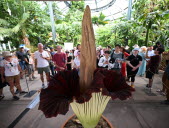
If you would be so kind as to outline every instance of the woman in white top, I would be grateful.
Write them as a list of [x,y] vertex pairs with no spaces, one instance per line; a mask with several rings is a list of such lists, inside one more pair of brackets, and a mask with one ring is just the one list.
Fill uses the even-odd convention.
[[77,55],[74,60],[74,69],[75,67],[78,71],[80,68],[80,50],[79,52],[78,50]]
[[22,71],[19,65],[19,63],[17,59],[12,57],[12,54],[8,51],[4,51],[2,54],[4,58],[4,60],[0,62],[2,63],[0,64],[2,68],[1,73],[2,76],[4,75],[5,75],[5,79],[2,77],[2,81],[3,82],[4,82],[6,78],[6,80],[9,84],[10,86],[10,90],[13,96],[14,101],[15,100],[19,100],[19,96],[18,98],[14,92],[14,86],[19,90],[20,94],[27,93],[24,91],[22,91],[20,84],[20,72]]
[[81,46],[82,45],[78,44],[75,51],[74,52],[74,57],[77,57],[78,53],[79,50],[80,52]]
[[110,57],[110,51],[105,51],[104,54],[104,56],[100,58],[98,65],[99,67],[104,68],[108,68]]

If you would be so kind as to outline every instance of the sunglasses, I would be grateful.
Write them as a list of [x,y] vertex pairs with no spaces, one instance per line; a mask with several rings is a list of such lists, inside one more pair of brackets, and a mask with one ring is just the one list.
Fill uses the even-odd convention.
[[13,64],[12,63],[8,63],[12,66],[13,68]]

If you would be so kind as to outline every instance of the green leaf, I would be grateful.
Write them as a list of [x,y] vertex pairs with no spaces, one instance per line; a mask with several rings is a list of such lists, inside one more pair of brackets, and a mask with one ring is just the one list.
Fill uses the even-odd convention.
[[0,18],[0,26],[7,26],[9,23],[5,20]]
[[169,17],[169,10],[168,10],[164,12],[163,11],[162,16],[163,18],[168,19]]

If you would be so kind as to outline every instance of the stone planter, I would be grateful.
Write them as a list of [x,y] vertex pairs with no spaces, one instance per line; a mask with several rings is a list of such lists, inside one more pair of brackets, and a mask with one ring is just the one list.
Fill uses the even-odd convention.
[[[110,128],[114,128],[116,127],[113,127],[111,123],[109,122],[107,118],[102,115],[103,120],[108,124]],[[75,118],[75,114],[73,115],[66,120],[64,124],[63,124],[61,128],[65,128],[65,127],[69,120],[71,120],[74,116]]]

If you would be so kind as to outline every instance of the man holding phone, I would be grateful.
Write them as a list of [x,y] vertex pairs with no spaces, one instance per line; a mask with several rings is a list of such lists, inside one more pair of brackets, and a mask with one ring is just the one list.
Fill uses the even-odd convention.
[[42,87],[45,88],[43,73],[44,72],[45,72],[47,81],[48,83],[50,78],[50,73],[49,62],[48,62],[50,59],[50,57],[47,51],[43,50],[43,45],[42,43],[38,43],[38,51],[35,52],[35,70],[37,67],[38,73],[39,75],[40,73],[40,77],[42,82]]

